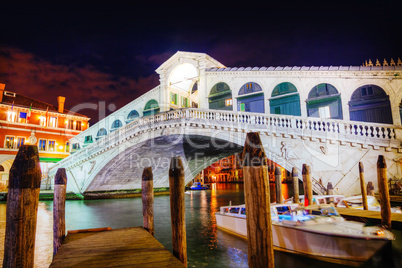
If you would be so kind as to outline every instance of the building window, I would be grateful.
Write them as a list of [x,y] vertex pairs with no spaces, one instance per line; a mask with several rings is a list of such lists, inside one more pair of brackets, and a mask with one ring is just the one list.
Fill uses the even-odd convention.
[[14,143],[15,137],[11,136],[6,136],[5,139],[5,145],[4,147],[9,149],[13,149],[14,147]]
[[27,123],[27,113],[25,112],[19,112],[19,117],[18,122],[21,123]]
[[73,124],[74,120],[70,119],[66,120],[67,122],[66,127],[69,129],[73,129]]
[[39,124],[42,126],[46,126],[46,117],[42,115],[42,116],[39,117]]
[[76,121],[76,130],[81,130],[82,128],[82,122],[80,121]]
[[17,140],[17,147],[18,149],[23,145],[25,144],[25,137],[18,137]]
[[231,99],[226,99],[225,102],[225,106],[229,106],[233,105],[233,100]]
[[181,106],[185,108],[190,106],[189,103],[189,99],[185,97],[182,96],[181,99]]
[[49,124],[50,127],[57,127],[57,117],[50,117]]
[[178,101],[178,94],[172,93],[170,93],[170,98],[171,104],[177,105]]
[[46,151],[46,141],[47,143],[46,139],[39,139],[38,148],[39,151]]
[[16,112],[15,112],[11,110],[12,111],[8,111],[7,121],[12,122],[16,122],[17,115]]
[[55,140],[49,140],[48,143],[48,151],[55,151],[56,147],[56,143]]

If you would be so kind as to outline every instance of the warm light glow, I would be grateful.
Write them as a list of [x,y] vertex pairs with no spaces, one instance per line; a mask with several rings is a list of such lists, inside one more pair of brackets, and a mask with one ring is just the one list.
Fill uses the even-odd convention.
[[198,71],[197,70],[193,65],[188,63],[185,63],[178,66],[173,70],[169,79],[169,86],[173,88],[183,90],[189,92],[191,91],[191,87],[194,83],[194,80],[197,79],[198,75]]
[[63,146],[61,145],[57,148],[59,148],[59,150],[63,150]]

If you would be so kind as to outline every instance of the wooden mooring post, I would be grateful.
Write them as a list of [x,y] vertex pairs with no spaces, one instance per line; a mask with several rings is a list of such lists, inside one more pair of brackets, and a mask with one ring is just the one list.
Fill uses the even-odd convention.
[[313,193],[312,189],[311,172],[310,166],[306,165],[308,164],[303,164],[302,168],[302,172],[304,191],[304,205],[307,206],[312,205],[313,203]]
[[266,156],[260,138],[259,133],[252,132],[247,134],[243,155],[243,168],[244,184],[245,200],[247,215],[246,219],[247,223],[248,255],[248,263],[250,268],[265,267],[274,268],[274,256],[272,236],[272,229],[270,213],[270,194],[267,163]]
[[282,180],[281,182],[282,177],[281,174],[282,176],[281,168],[277,166],[275,168],[275,180],[276,198],[276,203],[280,203],[279,204],[283,203],[282,190]]
[[142,176],[142,187],[143,219],[143,225],[146,230],[153,236],[154,236],[154,209],[153,205],[154,201],[153,182],[153,175],[151,166],[150,167],[144,168]]
[[298,172],[296,167],[293,167],[292,169],[293,187],[294,198],[293,202],[295,203],[299,203],[300,202],[299,197],[299,183]]
[[362,162],[359,162],[359,174],[361,190],[363,204],[363,208],[364,210],[368,210],[367,196],[367,192],[364,175],[364,167]]
[[39,157],[37,145],[21,145],[10,170],[9,177],[9,184],[6,214],[6,224],[4,248],[3,268],[34,267],[34,253],[37,217],[41,176],[41,172],[39,164]]
[[54,188],[53,211],[53,258],[59,249],[64,238],[66,234],[65,215],[66,190],[67,181],[67,177],[65,168],[59,168],[55,176]]
[[186,237],[185,214],[185,198],[184,194],[185,186],[185,177],[182,161],[180,157],[173,157],[171,160],[169,172],[170,203],[171,216],[172,234],[172,239],[173,255],[177,258],[187,267],[187,246]]
[[385,159],[383,155],[379,155],[378,157],[377,166],[377,177],[378,181],[379,191],[381,210],[381,224],[386,228],[391,231],[391,209],[389,191],[387,176],[387,165],[385,161]]

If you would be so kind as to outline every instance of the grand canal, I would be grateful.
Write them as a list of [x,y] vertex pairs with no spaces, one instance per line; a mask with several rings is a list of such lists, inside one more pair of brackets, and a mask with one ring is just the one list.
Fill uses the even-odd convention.
[[[241,238],[217,229],[214,213],[218,211],[220,206],[228,205],[230,201],[234,204],[244,204],[243,184],[213,184],[211,190],[186,192],[186,221],[188,252],[188,267],[247,267],[247,241]],[[66,224],[68,230],[104,227],[120,228],[138,226],[142,226],[142,203],[141,198],[132,198],[130,199],[86,200],[66,202]],[[48,267],[52,257],[52,202],[39,202],[38,223],[35,254],[35,267]],[[169,196],[155,196],[154,204],[155,214],[155,236],[167,249],[171,250],[170,205]],[[401,231],[393,230],[397,240],[392,243],[392,253],[386,252],[376,255],[370,262],[363,265],[363,267],[402,267],[402,245]],[[317,261],[300,256],[275,251],[275,267],[296,267],[300,268],[309,267],[344,267],[339,265]],[[0,256],[3,256],[3,246],[4,240],[6,203],[2,202],[0,206]],[[283,194],[286,199],[291,194],[286,184],[283,184]]]

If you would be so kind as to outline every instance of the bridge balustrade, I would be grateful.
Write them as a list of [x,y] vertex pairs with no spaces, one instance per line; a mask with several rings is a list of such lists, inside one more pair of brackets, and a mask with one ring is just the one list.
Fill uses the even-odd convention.
[[70,162],[78,163],[83,159],[89,155],[100,154],[109,148],[116,146],[120,143],[133,137],[137,136],[153,127],[153,125],[163,123],[168,123],[172,121],[189,120],[199,120],[204,124],[219,126],[226,125],[232,128],[251,130],[256,130],[285,135],[300,136],[304,138],[319,139],[327,139],[335,141],[355,143],[360,143],[377,147],[381,146],[389,148],[400,148],[400,143],[402,140],[402,127],[398,126],[383,124],[328,119],[283,115],[278,115],[228,111],[214,110],[206,110],[195,108],[185,108],[160,113],[153,115],[141,117],[136,119],[106,136],[103,137],[56,164],[52,169],[56,170],[58,166],[66,164]]

